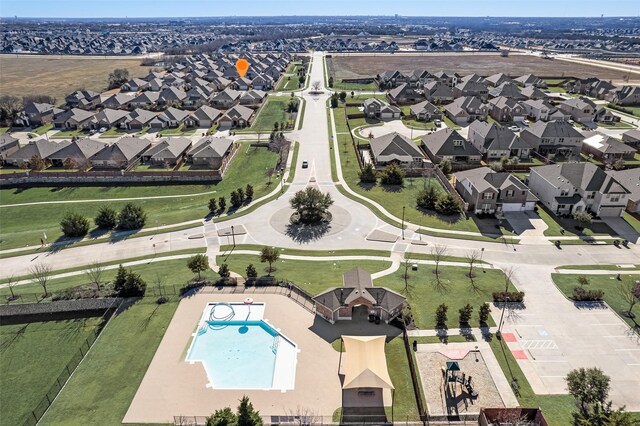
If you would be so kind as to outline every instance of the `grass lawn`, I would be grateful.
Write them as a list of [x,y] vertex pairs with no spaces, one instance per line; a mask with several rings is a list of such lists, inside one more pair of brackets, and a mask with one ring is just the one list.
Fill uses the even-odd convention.
[[0,127],[0,134],[6,133],[9,129],[9,127]]
[[[146,282],[148,291],[155,291],[158,287],[156,281],[160,279],[162,287],[167,289],[169,294],[178,293],[179,289],[193,280],[197,275],[192,273],[187,267],[187,258],[151,263],[144,263],[128,267],[127,268],[139,273]],[[85,273],[64,278],[51,279],[47,285],[48,293],[53,294],[58,293],[65,289],[78,286],[92,286]],[[41,296],[43,292],[41,285],[30,283],[13,287],[15,295],[24,295],[27,301],[35,295]],[[105,284],[109,283],[114,279],[118,268],[103,271],[102,280]],[[210,269],[202,273],[203,278],[210,280],[216,280],[220,277]],[[10,293],[9,288],[0,288],[0,298],[5,299]],[[159,254],[158,257],[174,254],[173,253]],[[130,259],[122,259],[122,262],[126,262]]]
[[[600,236],[611,235],[612,230],[609,227],[602,223],[593,223],[581,231],[575,228],[576,222],[571,218],[561,218],[549,212],[546,208],[539,204],[537,213],[549,228],[544,231],[544,236]],[[564,229],[564,234],[560,231]]]
[[569,395],[536,395],[533,391],[530,385],[511,352],[504,342],[493,337],[489,343],[506,377],[510,382],[517,381],[519,391],[516,395],[519,403],[522,407],[533,408],[541,408],[547,421],[550,426],[564,426],[572,424],[572,419],[571,414],[575,408],[574,398]]
[[344,83],[334,78],[334,83],[331,89],[335,91],[344,91],[348,92],[352,91],[359,92],[357,91],[371,92],[378,91],[379,89],[375,82],[368,83],[364,84],[358,83]]
[[598,123],[598,126],[601,127],[609,129],[632,129],[636,127],[634,125],[621,121],[613,123],[610,124],[606,123]]
[[[369,249],[355,249],[333,250],[316,250],[296,249],[275,247],[280,251],[280,254],[306,256],[332,256],[370,256],[389,257],[391,253],[389,251]],[[220,250],[223,255],[231,254],[232,251],[247,250],[260,251],[265,246],[254,244],[238,244],[235,248],[231,245],[221,245]],[[420,254],[415,254],[416,256],[412,253],[412,258],[418,259]],[[429,255],[421,255],[425,257]]]
[[[385,346],[385,353],[389,375],[395,388],[393,420],[397,422],[410,421],[419,421],[419,413],[415,398],[406,351],[401,337],[397,337],[389,341]],[[388,419],[391,420],[391,407],[386,407]]]
[[19,173],[23,173],[29,169],[22,169],[17,167],[13,167],[9,166],[10,167],[4,166],[1,168],[0,169],[0,174],[8,174]]
[[[475,287],[471,286],[470,280],[466,275],[469,269],[464,267],[439,266],[440,284],[438,284],[433,271],[436,267],[432,265],[419,265],[418,271],[408,271],[408,290],[405,290],[404,267],[391,274],[374,280],[376,286],[386,287],[406,296],[412,308],[413,317],[417,327],[423,329],[435,329],[435,309],[444,302],[448,307],[448,324],[451,329],[459,328],[458,310],[468,303],[472,305],[474,309],[470,326],[479,328],[478,312],[479,306],[483,303],[492,301],[492,292],[504,290],[504,275],[501,270],[488,269],[484,270],[481,266],[474,267],[475,279],[474,277]],[[490,325],[494,325],[490,317]],[[512,291],[513,286],[509,286]]]
[[445,115],[443,113],[443,120],[442,120],[449,128],[457,130],[457,129],[461,129],[461,126],[455,123],[449,118]]
[[553,93],[566,93],[566,88],[558,86],[551,86],[546,89],[543,89]]
[[[640,278],[637,274],[625,274],[621,271],[621,281],[616,280],[616,275],[591,275],[585,274],[590,283],[583,287],[588,290],[600,290],[604,291],[604,301],[620,316],[627,322],[631,328],[635,328],[640,332],[640,326],[633,319],[629,318],[625,315],[628,309],[629,305],[624,299],[621,293],[622,286],[634,282]],[[575,287],[580,287],[577,278],[584,275],[578,274],[552,274],[553,281],[560,290],[567,298],[571,297]],[[640,304],[636,304],[633,310],[636,320],[640,319]]]
[[[275,165],[278,155],[263,148],[246,148],[242,146],[236,156],[222,181],[216,185],[140,186],[124,187],[120,186],[106,187],[58,187],[32,188],[23,190],[9,189],[0,190],[0,199],[3,206],[8,204],[63,200],[96,200],[96,202],[61,205],[56,204],[9,207],[0,207],[0,249],[5,249],[39,244],[42,232],[46,232],[49,243],[57,240],[62,234],[59,228],[59,222],[67,211],[74,211],[90,218],[94,218],[103,203],[99,200],[115,198],[207,193],[172,199],[155,199],[134,201],[144,208],[148,215],[146,227],[152,227],[172,224],[205,217],[208,213],[207,203],[210,198],[224,196],[228,201],[231,190],[251,184],[254,188],[254,200],[269,193],[274,186],[269,186],[265,173],[266,169]],[[107,201],[112,208],[121,209],[126,202]],[[217,218],[232,214],[234,210],[229,210]]]
[[640,264],[634,266],[629,268],[625,267],[621,267],[617,265],[611,264],[604,265],[600,264],[598,265],[563,265],[556,267],[556,269],[577,270],[611,270],[611,271],[615,270],[619,270],[623,272],[627,270],[636,270],[640,269]]
[[185,128],[183,124],[176,128],[170,128],[162,130],[157,133],[158,136],[188,136],[192,135],[196,132],[197,128]]
[[[445,191],[435,178],[406,178],[402,187],[364,184],[360,183],[358,175],[360,169],[358,164],[355,150],[351,144],[351,137],[347,134],[337,134],[341,165],[345,181],[353,191],[378,203],[396,217],[401,218],[403,213],[403,205],[405,209],[405,220],[422,226],[445,229],[453,229],[467,231],[480,232],[473,219],[461,219],[457,217],[450,218],[439,216],[433,212],[424,212],[417,209],[415,202],[418,192],[428,185],[432,185],[440,191]],[[344,133],[348,132],[346,121],[344,114],[344,108],[340,107],[334,110],[337,133]],[[364,119],[352,120],[353,123]],[[355,123],[351,126],[360,125]]]
[[74,136],[83,137],[88,137],[89,135],[87,131],[77,129],[74,129],[70,130],[65,130],[59,131],[55,133],[50,137],[53,139],[70,139],[74,137]]
[[294,63],[296,64],[291,64],[283,77],[277,86],[276,91],[294,91],[300,89],[300,81],[299,77],[296,73],[301,69],[306,69],[307,67],[299,63]]
[[624,220],[631,225],[634,229],[635,230],[640,233],[640,214],[636,213],[632,214],[627,211],[625,211],[623,215]]
[[[316,295],[329,288],[342,286],[342,274],[356,267],[361,267],[371,273],[382,271],[390,266],[392,262],[358,260],[350,261],[308,261],[279,259],[274,265],[272,275],[279,279],[285,279],[291,281],[311,294]],[[248,255],[232,254],[230,255],[219,255],[216,259],[217,264],[227,263],[231,271],[244,275],[247,265],[253,264],[257,271],[259,276],[267,276],[268,263],[260,263],[260,255]]]
[[291,121],[291,115],[286,112],[286,108],[291,100],[291,98],[287,96],[268,96],[266,103],[261,109],[251,127],[243,131],[253,133],[260,131],[261,132],[270,132],[274,127],[274,123],[288,122]]
[[32,132],[38,134],[38,135],[42,135],[49,131],[49,130],[53,129],[53,124],[51,123],[49,123],[36,128],[37,129],[33,129]]
[[99,135],[100,138],[116,138],[127,135],[128,133],[119,129],[116,127],[112,127],[110,128],[104,132]]
[[178,300],[174,299],[163,305],[156,304],[155,297],[142,299],[127,309],[115,314],[85,359],[40,423],[42,425],[85,425],[99,423],[105,425],[120,425],[129,406],[178,305]]
[[291,166],[289,172],[289,174],[286,181],[288,183],[292,183],[295,178],[295,174],[297,169],[297,164],[299,149],[300,144],[296,141],[295,141],[291,144],[293,144],[293,153]]
[[0,326],[0,407],[2,407],[2,419],[0,423],[8,425],[21,425],[40,402],[66,366],[70,362],[85,340],[99,324],[99,317],[73,320],[38,322]]

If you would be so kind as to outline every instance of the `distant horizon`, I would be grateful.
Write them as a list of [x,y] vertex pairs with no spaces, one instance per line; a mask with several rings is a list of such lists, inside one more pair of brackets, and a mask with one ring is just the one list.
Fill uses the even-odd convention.
[[321,17],[326,18],[337,17],[341,18],[350,17],[356,18],[360,17],[365,18],[390,18],[394,17],[403,18],[471,18],[485,19],[487,18],[522,19],[569,19],[573,18],[590,19],[617,19],[621,18],[628,19],[640,19],[640,15],[612,15],[608,16],[592,15],[540,16],[506,16],[492,15],[476,16],[454,15],[403,15],[399,14],[373,15],[305,15],[298,14],[294,15],[226,15],[194,16],[121,16],[89,17],[60,16],[56,17],[28,16],[0,16],[0,19],[12,19],[51,20],[103,20],[144,19],[148,20],[159,19],[165,20],[176,19],[200,19],[223,18],[294,18],[298,17],[305,18]]
[[[636,0],[608,0],[605,5],[601,0],[538,0],[535,4],[508,0],[459,0],[455,3],[441,3],[425,4],[424,0],[406,0],[397,4],[367,0],[351,0],[347,2],[340,0],[279,0],[271,2],[267,0],[246,0],[240,4],[206,0],[183,0],[179,2],[156,0],[113,0],[107,1],[65,0],[2,0],[1,18],[48,19],[157,19],[173,18],[178,19],[201,18],[288,17],[392,17],[396,15],[414,18],[598,18],[602,15],[609,18],[631,18],[640,17],[640,2]],[[237,14],[238,9],[251,10],[252,14]]]

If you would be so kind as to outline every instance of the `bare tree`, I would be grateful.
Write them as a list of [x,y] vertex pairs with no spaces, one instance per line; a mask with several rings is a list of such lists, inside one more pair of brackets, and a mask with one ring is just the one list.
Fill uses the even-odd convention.
[[634,318],[635,314],[632,312],[635,305],[640,299],[640,281],[635,283],[631,281],[626,283],[622,283],[620,289],[620,294],[629,307],[626,314],[629,318]]
[[96,261],[95,261],[89,265],[89,266],[85,271],[85,273],[89,279],[91,283],[96,285],[96,288],[99,292],[103,274],[104,270],[104,267]]
[[510,266],[504,270],[505,291],[506,293],[507,291],[508,293],[510,284],[512,284],[512,278],[515,272],[515,271],[514,267]]
[[313,82],[312,82],[311,86],[314,92],[318,92],[320,90],[321,86],[321,82],[319,81],[315,81]]
[[409,268],[409,264],[412,259],[405,252],[404,257],[404,272],[403,276],[404,280],[404,285],[405,283],[404,290],[405,294],[408,294],[410,289],[409,283],[408,278],[409,280],[409,274],[408,272]]
[[166,281],[166,277],[156,273],[156,275],[153,281],[154,284],[157,288],[159,296],[163,296],[162,291],[164,285]]
[[322,416],[317,412],[310,408],[302,407],[298,405],[296,409],[291,409],[287,410],[288,417],[290,418],[291,424],[299,426],[311,426],[323,423],[322,422]]
[[13,286],[15,283],[15,276],[12,274],[7,280],[7,284],[10,291],[11,295],[9,300],[15,300],[16,298],[16,297],[13,290]]
[[52,269],[49,265],[38,263],[30,268],[31,278],[33,282],[38,284],[43,287],[44,293],[44,297],[48,296],[47,288],[47,284],[51,276]]
[[445,256],[447,251],[447,247],[443,245],[439,245],[437,244],[431,247],[431,254],[435,263],[435,268],[434,273],[435,273],[438,280],[439,282],[439,264],[444,256]]
[[478,250],[472,250],[472,251],[468,253],[466,257],[468,261],[469,265],[469,270],[467,274],[471,282],[471,286],[475,288],[475,284],[474,280],[475,274],[473,270],[474,266],[475,263],[479,260],[480,256],[480,251]]

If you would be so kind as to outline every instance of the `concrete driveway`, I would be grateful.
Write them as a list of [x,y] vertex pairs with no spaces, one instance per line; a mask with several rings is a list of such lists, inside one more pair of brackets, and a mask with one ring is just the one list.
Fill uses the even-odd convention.
[[603,222],[609,226],[616,234],[625,239],[635,244],[637,243],[640,238],[640,234],[628,223],[624,219],[620,217],[604,218]]
[[546,223],[534,212],[530,211],[530,212],[505,212],[505,218],[509,223],[516,233],[518,235],[525,237],[540,237],[544,236],[544,232],[548,227]]
[[[400,120],[392,120],[383,122],[383,124],[370,127],[362,128],[356,130],[356,136],[367,138],[370,132],[375,137],[379,137],[394,132],[396,132],[406,137],[411,138],[419,137],[432,132],[424,130],[412,129],[408,127]],[[428,123],[427,126],[432,127],[432,124]],[[444,123],[440,129],[445,128]]]

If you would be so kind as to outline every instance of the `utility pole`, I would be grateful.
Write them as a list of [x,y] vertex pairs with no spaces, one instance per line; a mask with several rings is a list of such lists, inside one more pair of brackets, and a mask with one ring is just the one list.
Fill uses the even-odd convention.
[[235,236],[234,230],[234,226],[232,224],[231,228],[232,232],[233,245],[234,249],[236,247]]
[[404,230],[405,212],[405,206],[403,206],[402,219],[402,240],[406,239],[405,238]]

